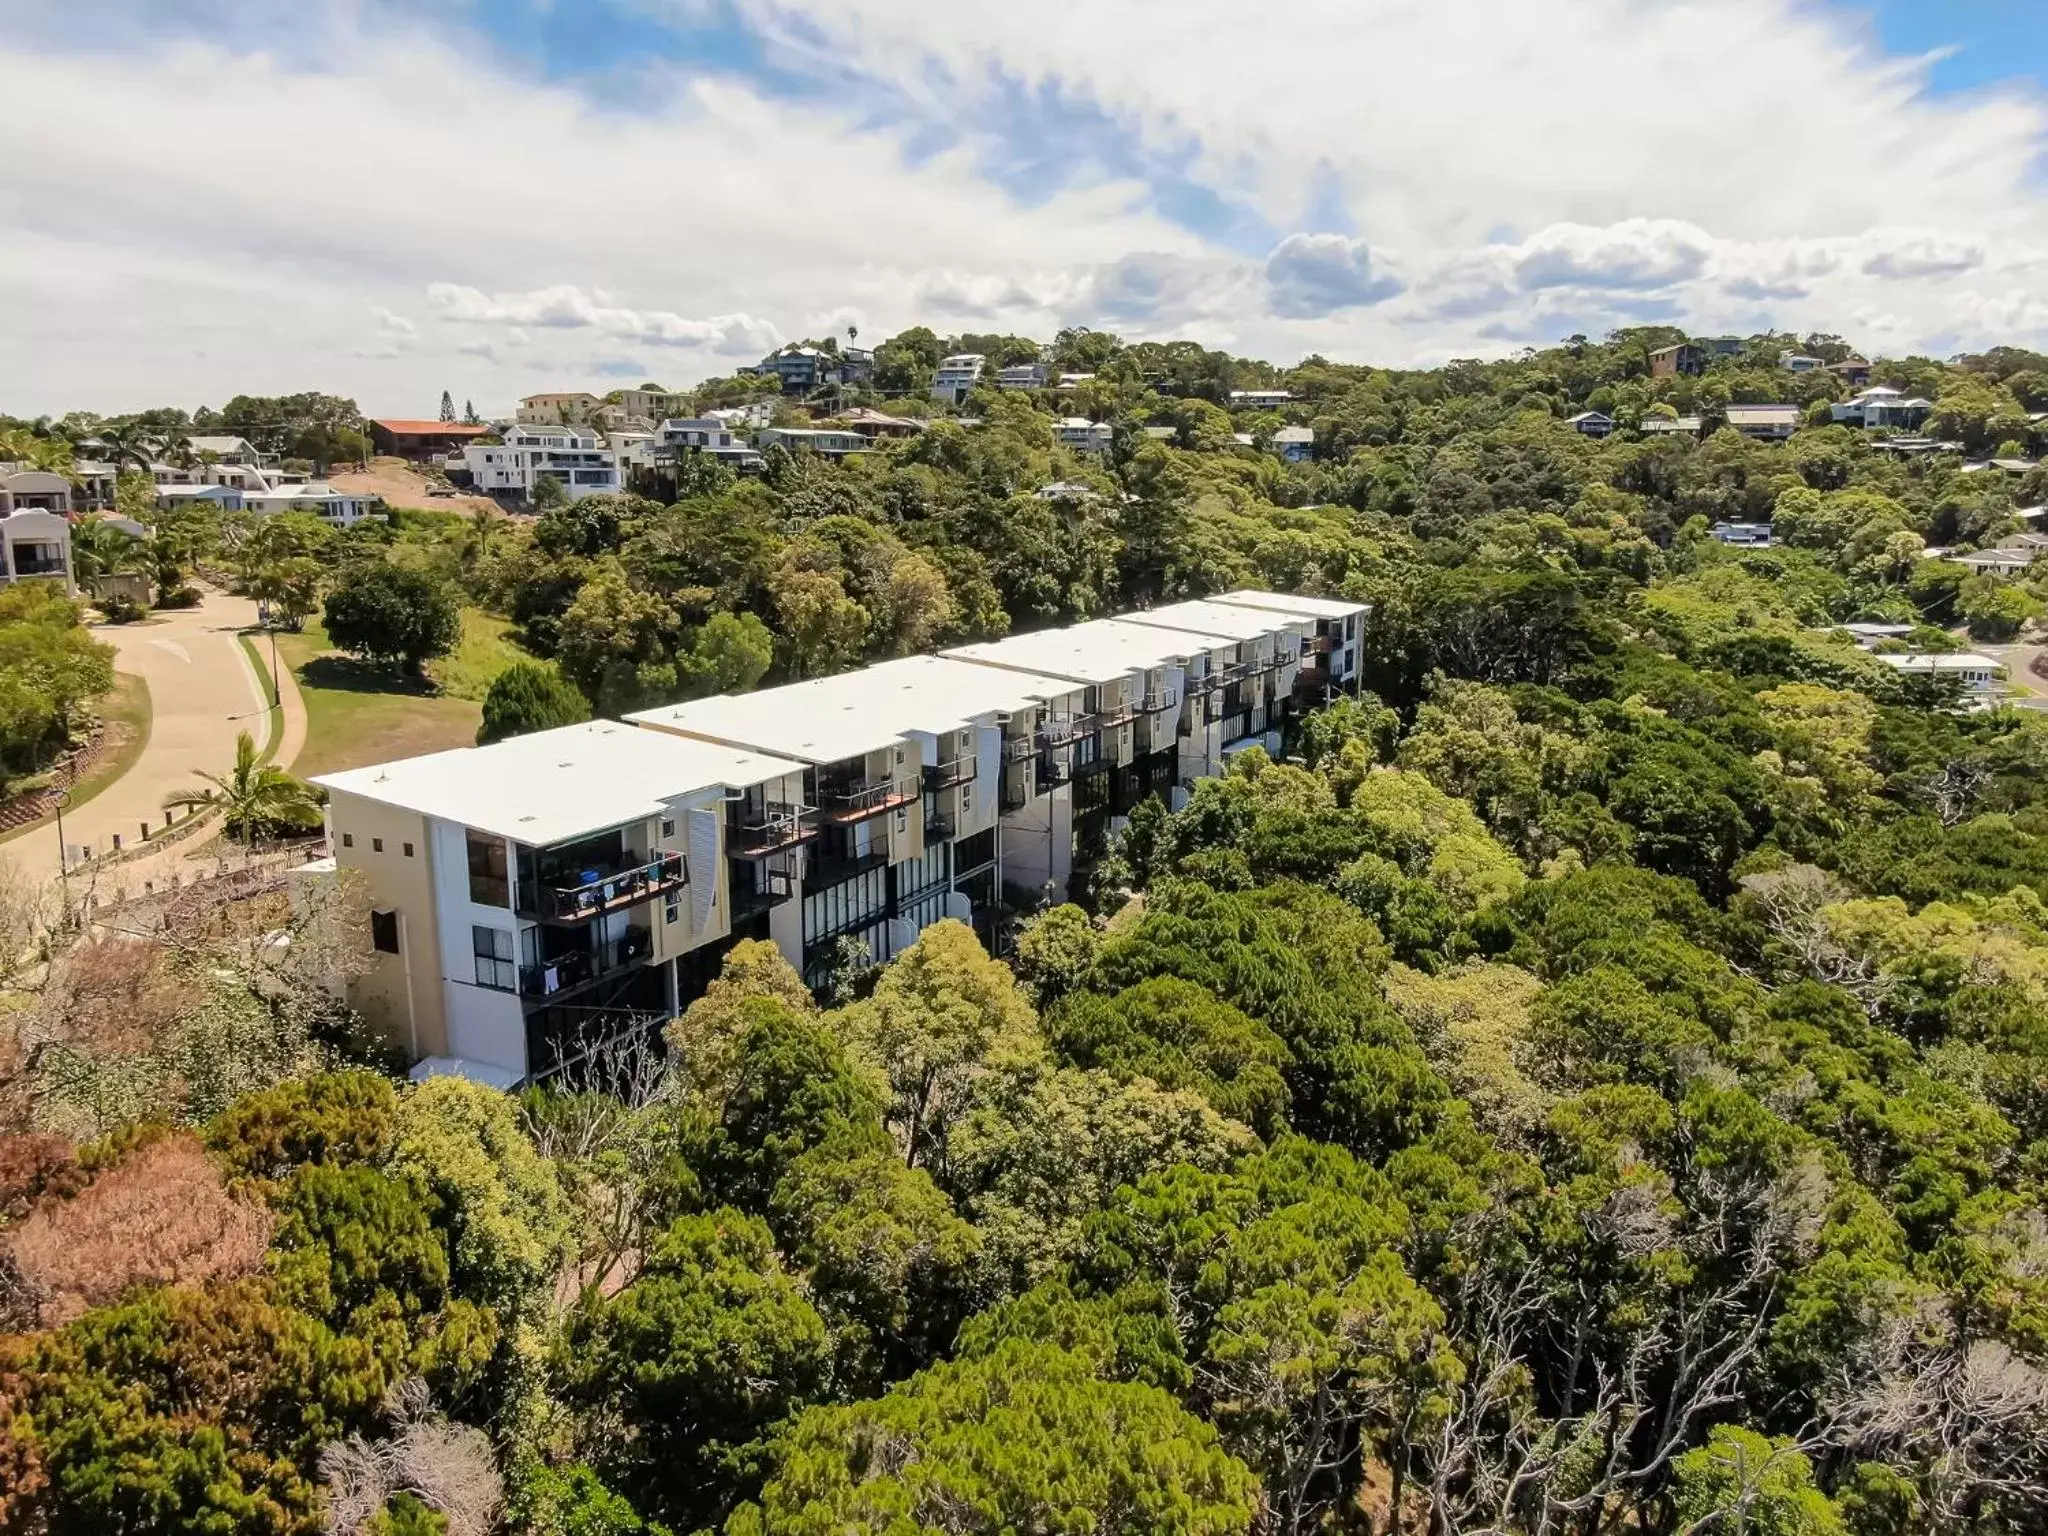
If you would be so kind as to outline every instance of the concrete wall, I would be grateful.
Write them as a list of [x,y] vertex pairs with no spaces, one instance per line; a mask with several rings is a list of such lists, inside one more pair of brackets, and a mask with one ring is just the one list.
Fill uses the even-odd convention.
[[[423,817],[336,790],[331,796],[328,818],[336,865],[361,871],[371,909],[399,913],[401,954],[370,953],[368,969],[349,988],[350,1001],[381,1036],[416,1057],[449,1054],[447,1020],[440,971],[433,846]],[[409,859],[403,850],[408,842],[414,849]]]

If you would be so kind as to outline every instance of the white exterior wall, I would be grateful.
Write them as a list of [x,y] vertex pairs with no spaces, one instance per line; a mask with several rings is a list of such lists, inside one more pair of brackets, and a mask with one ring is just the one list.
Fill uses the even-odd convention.
[[[498,1066],[525,1076],[527,1068],[524,1020],[518,995],[476,985],[472,927],[489,926],[513,934],[515,956],[520,953],[519,924],[511,909],[484,906],[470,901],[467,861],[467,828],[444,820],[430,818],[437,929],[441,950],[440,961],[451,1055]],[[506,843],[508,879],[516,879],[516,860],[512,846]]]

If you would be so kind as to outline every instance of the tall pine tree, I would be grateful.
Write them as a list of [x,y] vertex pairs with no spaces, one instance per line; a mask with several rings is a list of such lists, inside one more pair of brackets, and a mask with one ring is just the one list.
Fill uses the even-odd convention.
[[451,392],[444,390],[441,400],[439,418],[442,423],[454,423],[456,418],[454,405]]

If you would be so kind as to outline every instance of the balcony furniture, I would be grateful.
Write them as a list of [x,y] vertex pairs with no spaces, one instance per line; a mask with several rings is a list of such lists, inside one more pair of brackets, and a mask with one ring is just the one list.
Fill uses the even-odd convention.
[[642,903],[689,884],[687,858],[680,852],[657,852],[644,860],[612,869],[583,868],[565,883],[543,876],[534,909],[543,922],[567,923],[585,921]]
[[850,781],[835,787],[821,787],[819,794],[822,814],[827,821],[843,825],[885,814],[917,799],[921,792],[918,780],[908,777],[879,780]]
[[727,838],[728,851],[735,857],[750,859],[764,857],[811,840],[820,834],[817,808],[806,805],[771,801],[758,810],[745,806],[729,824]]
[[923,771],[923,788],[929,792],[939,792],[974,780],[979,772],[976,758],[970,754],[963,754],[948,761],[925,767]]

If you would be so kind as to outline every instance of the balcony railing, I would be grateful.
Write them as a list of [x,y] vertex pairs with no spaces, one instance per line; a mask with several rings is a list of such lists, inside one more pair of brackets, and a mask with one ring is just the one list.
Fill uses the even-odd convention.
[[1037,781],[1041,787],[1051,787],[1069,783],[1074,775],[1071,761],[1059,754],[1049,753],[1040,757],[1037,767]]
[[1102,731],[1115,729],[1131,721],[1137,712],[1138,705],[1131,702],[1125,702],[1098,713],[1096,729]]
[[974,780],[978,773],[977,759],[972,754],[963,754],[950,760],[923,768],[923,786],[926,791],[935,792],[942,791]]
[[757,883],[750,887],[732,886],[730,897],[731,921],[738,924],[770,910],[796,895],[796,880],[791,872],[784,870],[757,870],[755,877]]
[[1052,751],[1068,746],[1101,728],[1095,715],[1083,714],[1079,715],[1049,717],[1040,734],[1040,746]]
[[920,791],[918,780],[906,778],[854,782],[819,791],[822,813],[827,820],[841,824],[853,822],[884,814],[918,798]]
[[819,830],[817,808],[793,803],[769,802],[758,811],[744,806],[728,828],[728,850],[734,857],[747,858],[765,857],[817,837]]
[[955,817],[948,813],[934,813],[925,817],[924,824],[924,836],[927,842],[949,840],[954,837],[957,825]]
[[643,963],[652,952],[650,929],[630,926],[620,938],[582,950],[576,950],[538,964],[520,968],[520,994],[531,997],[547,997],[611,977]]
[[1028,760],[1038,749],[1038,744],[1034,736],[1011,736],[1003,738],[1002,759],[1006,764]]
[[886,867],[889,858],[886,850],[874,850],[866,853],[855,855],[839,854],[813,859],[808,863],[805,874],[805,885],[813,890],[838,884],[870,871]]
[[1337,641],[1335,635],[1319,634],[1306,641],[1304,653],[1327,654],[1336,649]]
[[585,869],[569,882],[543,877],[531,908],[545,922],[579,922],[634,906],[689,884],[687,858],[679,852],[658,852],[647,859],[610,869]]
[[1177,708],[1181,699],[1179,690],[1169,688],[1145,692],[1137,707],[1141,713],[1154,713]]

